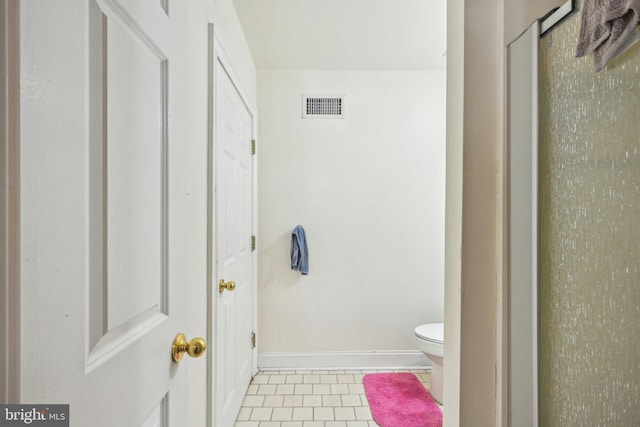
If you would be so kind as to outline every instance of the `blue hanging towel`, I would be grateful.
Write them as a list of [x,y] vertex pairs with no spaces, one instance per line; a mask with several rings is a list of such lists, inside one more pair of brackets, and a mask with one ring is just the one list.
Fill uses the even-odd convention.
[[290,253],[291,257],[291,270],[300,271],[302,275],[307,275],[309,271],[309,261],[307,241],[303,226],[297,225],[292,232]]

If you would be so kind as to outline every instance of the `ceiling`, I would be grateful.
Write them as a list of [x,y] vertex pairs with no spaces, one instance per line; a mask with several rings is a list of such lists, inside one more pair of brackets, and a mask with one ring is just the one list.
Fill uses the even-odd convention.
[[262,69],[284,68],[292,69],[353,70],[389,70],[444,69],[446,64],[446,0],[233,0],[238,15],[257,68]]

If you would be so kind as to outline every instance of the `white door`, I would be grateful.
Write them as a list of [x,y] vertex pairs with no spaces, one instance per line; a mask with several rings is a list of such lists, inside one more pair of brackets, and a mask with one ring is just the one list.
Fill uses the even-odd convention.
[[254,293],[252,244],[253,210],[252,116],[218,57],[216,61],[214,93],[214,135],[216,207],[216,260],[217,282],[233,282],[229,289],[223,288],[215,290],[215,374],[214,378],[215,396],[215,427],[229,427],[233,425],[253,373],[253,347],[252,342]]
[[171,361],[171,345],[177,333],[205,335],[206,325],[187,325],[187,310],[193,302],[186,299],[188,241],[187,236],[187,155],[184,95],[186,88],[186,7],[183,1],[113,0],[21,0],[21,56],[20,273],[21,289],[20,400],[25,403],[69,403],[71,426],[114,427],[166,426],[185,427],[185,420],[206,418],[189,414],[189,405],[206,394],[191,393],[187,402],[187,375],[195,370],[206,377],[206,358]]

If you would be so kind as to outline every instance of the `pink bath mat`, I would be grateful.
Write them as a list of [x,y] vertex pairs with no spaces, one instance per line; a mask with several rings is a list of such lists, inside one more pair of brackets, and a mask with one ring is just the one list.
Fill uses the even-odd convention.
[[364,375],[363,382],[365,391],[374,420],[382,427],[442,427],[442,411],[415,375],[410,373],[381,373]]

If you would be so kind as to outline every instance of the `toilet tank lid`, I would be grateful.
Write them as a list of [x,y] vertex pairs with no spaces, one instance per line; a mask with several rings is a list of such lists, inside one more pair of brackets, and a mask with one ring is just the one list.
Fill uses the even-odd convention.
[[430,341],[438,343],[443,343],[444,331],[444,327],[443,323],[433,323],[429,324],[424,324],[419,326],[415,328],[415,333],[419,338]]

